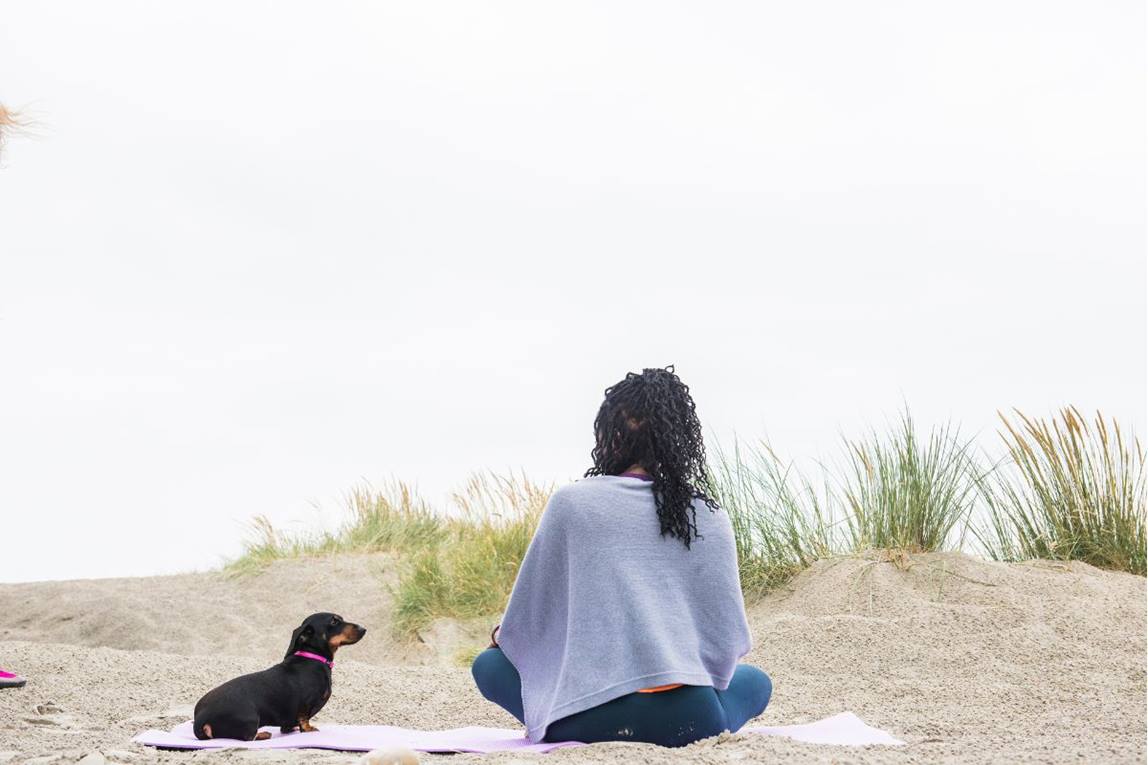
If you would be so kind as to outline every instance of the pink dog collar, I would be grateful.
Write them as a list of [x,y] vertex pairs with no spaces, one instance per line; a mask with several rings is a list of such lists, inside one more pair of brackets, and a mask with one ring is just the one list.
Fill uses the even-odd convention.
[[292,655],[300,657],[318,661],[323,663],[333,669],[333,660],[329,660],[319,655],[305,651],[297,651]]

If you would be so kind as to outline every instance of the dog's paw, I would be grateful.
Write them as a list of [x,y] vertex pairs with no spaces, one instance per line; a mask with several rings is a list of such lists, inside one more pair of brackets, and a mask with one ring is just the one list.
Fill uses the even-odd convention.
[[359,765],[417,765],[420,761],[418,754],[412,750],[404,747],[394,747],[390,748],[374,750],[363,756],[359,761]]

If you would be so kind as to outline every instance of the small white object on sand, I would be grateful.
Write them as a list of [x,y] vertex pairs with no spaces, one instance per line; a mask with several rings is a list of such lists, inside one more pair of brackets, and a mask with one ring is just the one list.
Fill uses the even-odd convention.
[[360,759],[359,765],[418,765],[420,760],[417,753],[405,747],[394,747],[396,748],[380,749],[369,752]]

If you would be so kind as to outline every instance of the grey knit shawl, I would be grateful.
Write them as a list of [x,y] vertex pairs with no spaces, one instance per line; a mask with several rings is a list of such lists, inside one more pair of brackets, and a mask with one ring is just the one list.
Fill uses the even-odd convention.
[[643,688],[675,683],[726,688],[739,660],[752,646],[739,583],[735,543],[728,515],[697,502],[697,528],[701,535],[688,550],[680,539],[661,535],[651,484],[639,478],[596,475],[556,490],[548,503],[519,572],[498,635],[499,644],[520,675],[528,739],[539,743],[552,722]]

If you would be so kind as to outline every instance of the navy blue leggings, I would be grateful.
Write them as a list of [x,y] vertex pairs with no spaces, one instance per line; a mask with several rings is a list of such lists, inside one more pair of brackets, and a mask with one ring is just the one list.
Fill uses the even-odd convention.
[[[595,742],[624,741],[651,743],[670,747],[683,746],[726,730],[734,732],[765,709],[773,690],[770,679],[761,669],[745,664],[738,666],[727,689],[720,691],[708,686],[685,686],[667,691],[652,693],[631,693],[551,723],[544,740],[548,742],[567,741]],[[524,720],[519,673],[499,648],[488,648],[475,659],[472,670],[477,687],[485,698],[497,704],[520,721]]]

